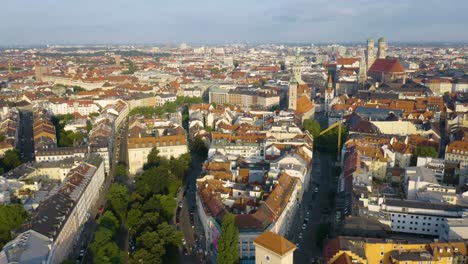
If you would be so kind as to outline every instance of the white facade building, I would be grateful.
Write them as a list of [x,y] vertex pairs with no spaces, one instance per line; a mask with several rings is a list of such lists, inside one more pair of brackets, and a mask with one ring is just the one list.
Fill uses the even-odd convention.
[[380,221],[389,225],[392,231],[397,232],[417,234],[426,235],[439,236],[441,232],[441,229],[447,219],[455,218],[457,219],[461,219],[463,215],[463,208],[459,206],[439,203],[430,203],[406,200],[397,200],[387,199],[381,206],[381,211],[388,216],[387,221]]

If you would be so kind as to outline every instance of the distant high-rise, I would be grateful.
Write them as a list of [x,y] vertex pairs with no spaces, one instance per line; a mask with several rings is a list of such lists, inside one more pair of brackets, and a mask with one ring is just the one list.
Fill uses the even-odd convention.
[[378,41],[378,50],[377,57],[380,59],[385,59],[386,57],[386,45],[385,40],[382,36]]
[[367,48],[366,57],[367,61],[366,62],[368,69],[370,68],[375,60],[374,44],[374,40],[373,38],[369,38],[367,41]]

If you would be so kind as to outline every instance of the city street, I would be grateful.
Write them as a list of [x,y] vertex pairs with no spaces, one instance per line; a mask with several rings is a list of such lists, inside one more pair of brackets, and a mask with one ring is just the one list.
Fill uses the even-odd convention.
[[[90,213],[90,217],[88,221],[85,225],[79,241],[74,249],[73,253],[71,254],[70,259],[79,259],[80,250],[84,249],[85,251],[84,257],[82,258],[80,263],[92,263],[92,255],[88,249],[89,246],[94,238],[94,234],[97,228],[96,216],[98,213],[99,207],[105,205],[105,195],[113,181],[115,168],[118,163],[114,161],[122,162],[126,162],[128,160],[126,148],[127,146],[126,136],[127,130],[127,124],[123,122],[122,127],[122,132],[118,131],[116,135],[115,144],[111,161],[109,174],[107,175],[104,183],[102,189],[100,196],[97,203],[95,204]],[[126,237],[123,241],[129,240]],[[124,152],[121,150],[125,150]]]
[[[196,200],[195,196],[196,184],[196,180],[201,172],[201,166],[204,161],[197,155],[191,154],[192,158],[192,165],[188,172],[184,189],[182,201],[183,206],[180,212],[180,222],[177,228],[182,231],[184,235],[188,251],[188,255],[180,254],[179,263],[201,263],[199,256],[197,256],[201,248],[203,253],[205,244],[200,239],[203,234],[203,231],[196,212]],[[190,220],[190,213],[193,213],[194,227],[193,229]]]
[[20,115],[19,138],[20,138],[18,148],[23,162],[29,162],[34,161],[34,151],[33,128],[33,113],[30,111],[20,111]]
[[[295,217],[296,222],[291,225],[292,228],[289,233],[288,239],[295,243],[298,247],[294,254],[294,259],[295,263],[309,263],[313,258],[317,258],[321,256],[321,249],[317,246],[316,236],[319,225],[323,223],[331,222],[330,215],[321,213],[325,210],[333,211],[329,206],[328,195],[331,184],[331,180],[332,166],[334,161],[328,154],[314,153],[311,186],[308,192],[304,194],[304,198],[299,211],[298,212],[298,217]],[[318,193],[314,193],[314,190],[317,185],[314,183],[319,183],[318,189]],[[308,219],[305,229],[303,227],[304,219]]]

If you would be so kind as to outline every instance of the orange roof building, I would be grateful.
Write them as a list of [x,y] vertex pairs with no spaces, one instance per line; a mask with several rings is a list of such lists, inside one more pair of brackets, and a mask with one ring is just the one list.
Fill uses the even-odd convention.
[[272,232],[267,231],[256,238],[253,242],[256,248],[255,255],[256,263],[271,263],[280,264],[293,263],[293,253],[296,248],[296,246],[292,243],[283,237],[279,235]]
[[376,59],[368,71],[368,76],[370,76],[376,81],[384,83],[385,82],[391,82],[399,80],[403,80],[403,84],[405,80],[405,70],[404,68],[398,59]]

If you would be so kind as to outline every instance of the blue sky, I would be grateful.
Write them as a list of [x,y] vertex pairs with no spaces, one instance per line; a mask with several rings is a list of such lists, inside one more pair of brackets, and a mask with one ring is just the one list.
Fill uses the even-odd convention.
[[33,44],[77,44],[100,43],[163,43],[167,42],[208,43],[275,42],[304,42],[308,43],[329,42],[364,42],[366,38],[383,36],[389,41],[468,41],[468,1],[463,0],[289,0],[129,0],[6,0],[1,2],[0,27],[0,45]]

